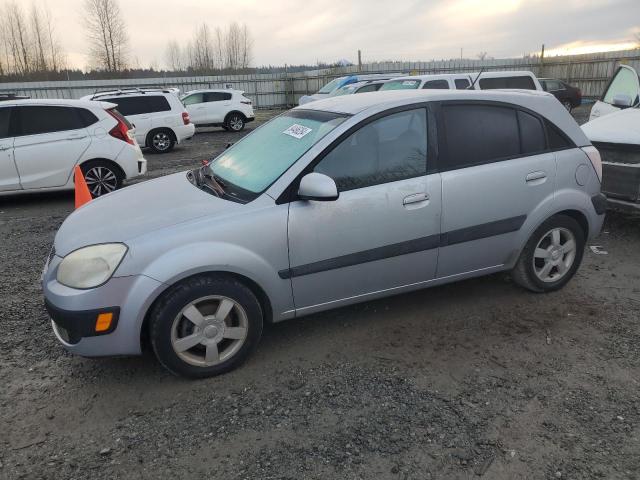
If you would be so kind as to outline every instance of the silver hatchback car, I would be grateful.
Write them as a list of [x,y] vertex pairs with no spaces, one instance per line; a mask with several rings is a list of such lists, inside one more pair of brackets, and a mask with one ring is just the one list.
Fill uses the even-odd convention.
[[567,111],[549,93],[529,91],[383,91],[381,92],[331,98],[287,111],[251,133],[202,168],[147,181],[96,199],[71,214],[60,227],[43,273],[42,285],[55,334],[69,351],[89,357],[139,354],[147,337],[159,361],[172,372],[192,378],[221,374],[239,365],[259,343],[263,325],[389,295],[507,270],[518,284],[536,293],[561,289],[579,268],[586,240],[598,234],[604,220],[605,198],[600,194],[601,158]]

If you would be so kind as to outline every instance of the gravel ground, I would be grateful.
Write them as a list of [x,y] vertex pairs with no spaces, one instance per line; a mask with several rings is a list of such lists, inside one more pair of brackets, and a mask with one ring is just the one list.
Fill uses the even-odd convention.
[[[640,220],[611,213],[597,243],[609,253],[599,256],[588,250],[576,278],[562,291],[546,295],[533,295],[514,286],[502,275],[476,279],[345,308],[268,327],[257,351],[243,367],[222,377],[190,382],[167,374],[149,353],[141,358],[91,360],[71,356],[53,339],[37,279],[56,230],[73,207],[71,194],[21,196],[0,200],[0,320],[4,334],[0,339],[0,478],[104,479],[131,478],[327,479],[401,479],[640,478],[640,324]],[[147,155],[151,177],[195,166],[242,135],[209,128],[169,155]]]

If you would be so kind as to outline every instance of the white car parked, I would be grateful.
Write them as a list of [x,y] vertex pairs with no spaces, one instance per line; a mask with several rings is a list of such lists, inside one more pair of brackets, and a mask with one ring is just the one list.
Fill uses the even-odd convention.
[[76,100],[54,100],[34,99],[30,100],[13,100],[0,102],[0,194],[33,191],[74,189],[74,167],[80,165],[93,197],[121,188],[123,181],[146,173],[147,163],[133,135],[131,124],[115,110],[116,105],[104,102]]
[[209,89],[207,90],[196,90],[187,92],[181,98],[194,124],[198,126],[220,126],[226,130],[237,131],[242,131],[247,123],[253,121],[255,117],[251,100],[245,96],[243,91],[228,89]]
[[414,89],[452,89],[463,90],[471,88],[478,90],[501,89],[543,90],[536,76],[531,71],[490,71],[486,72],[461,74],[430,74],[395,78],[387,82],[379,89],[380,91]]
[[136,139],[141,146],[146,147],[157,153],[166,153],[173,149],[175,145],[191,138],[195,132],[195,127],[191,122],[189,114],[177,96],[176,89],[133,89],[104,92],[100,92],[82,99],[106,101],[116,104],[119,112],[127,118],[134,126]]

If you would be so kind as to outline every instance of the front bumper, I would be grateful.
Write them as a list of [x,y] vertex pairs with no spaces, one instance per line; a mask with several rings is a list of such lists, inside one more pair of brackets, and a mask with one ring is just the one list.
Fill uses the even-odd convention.
[[[128,355],[136,355],[141,353],[140,339],[142,326],[146,313],[154,300],[164,288],[164,284],[144,275],[111,278],[105,285],[92,289],[80,290],[67,287],[56,281],[56,272],[60,259],[55,256],[44,273],[43,286],[46,307],[51,317],[55,335],[67,350],[75,354],[90,357]],[[95,328],[98,313],[114,313],[111,327],[104,332],[96,333]]]

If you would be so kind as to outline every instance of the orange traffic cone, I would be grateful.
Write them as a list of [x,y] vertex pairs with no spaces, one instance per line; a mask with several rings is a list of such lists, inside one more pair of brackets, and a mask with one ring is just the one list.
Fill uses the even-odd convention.
[[92,197],[82,172],[80,167],[76,166],[74,171],[75,175],[75,207],[76,209],[92,200]]

